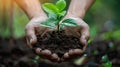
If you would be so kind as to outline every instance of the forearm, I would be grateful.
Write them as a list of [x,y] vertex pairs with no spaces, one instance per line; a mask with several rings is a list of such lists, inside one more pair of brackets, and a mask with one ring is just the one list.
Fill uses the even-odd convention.
[[22,8],[29,18],[30,19],[34,17],[43,16],[45,16],[45,14],[41,7],[41,3],[40,5],[39,0],[15,0],[18,5]]
[[72,17],[77,17],[84,18],[84,16],[87,11],[93,3],[95,0],[71,0],[71,1],[68,11],[67,15],[74,16]]

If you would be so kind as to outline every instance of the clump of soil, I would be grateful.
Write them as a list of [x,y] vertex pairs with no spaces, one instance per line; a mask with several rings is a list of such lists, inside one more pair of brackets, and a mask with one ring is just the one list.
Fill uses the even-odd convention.
[[82,49],[82,45],[80,43],[79,38],[72,35],[66,35],[64,31],[64,30],[57,32],[56,31],[48,32],[42,36],[40,35],[37,36],[37,41],[38,39],[36,47],[41,47],[39,48],[51,50],[52,53],[56,53],[59,57],[62,57],[64,53],[68,52],[70,49],[74,49],[77,48]]

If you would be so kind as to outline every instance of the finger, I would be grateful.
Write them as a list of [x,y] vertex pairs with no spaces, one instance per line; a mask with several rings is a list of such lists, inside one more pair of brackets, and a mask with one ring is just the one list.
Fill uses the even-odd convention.
[[74,50],[72,48],[71,51],[70,49],[68,53],[71,58],[74,54]]
[[26,36],[27,45],[31,48],[32,48],[32,44],[31,46],[30,41],[28,37]]
[[42,49],[40,48],[36,48],[35,51],[35,53],[39,54],[40,53]]
[[83,54],[85,52],[83,50],[79,49],[74,49],[74,54],[77,56],[79,56]]
[[53,53],[50,60],[53,62],[58,62],[60,59],[57,54]]
[[86,48],[87,42],[88,40],[90,35],[89,31],[89,27],[86,23],[82,23],[80,27],[81,27],[81,32],[80,30],[81,36],[80,41],[84,48],[85,46]]
[[65,61],[69,59],[69,55],[67,51],[63,56],[64,57],[60,58],[60,62],[61,62]]
[[52,53],[51,52],[50,50],[44,49],[46,50],[42,50],[39,52],[37,53],[42,57],[47,59],[51,58]]
[[36,38],[34,27],[30,26],[26,26],[26,30],[25,28],[26,34],[27,43],[32,49],[32,46],[36,44],[37,40],[37,36]]
[[63,59],[67,60],[70,56],[69,56],[68,52],[63,55]]
[[83,55],[84,51],[80,49],[71,49],[73,50],[69,50],[68,54],[66,54],[68,53],[64,54],[64,59],[63,57],[64,61],[69,60],[71,60],[80,56]]
[[73,50],[69,50],[68,55],[69,55],[69,59],[74,58],[83,54],[85,52],[83,50],[79,49],[71,49]]

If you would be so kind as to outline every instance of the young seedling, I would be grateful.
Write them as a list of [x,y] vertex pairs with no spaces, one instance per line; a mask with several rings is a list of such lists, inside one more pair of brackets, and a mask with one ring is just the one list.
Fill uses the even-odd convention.
[[112,67],[112,62],[110,61],[109,60],[107,55],[103,55],[105,56],[102,56],[102,63],[103,61],[102,66],[105,67]]
[[57,4],[47,3],[43,4],[42,7],[46,13],[48,17],[46,20],[46,21],[40,23],[41,26],[43,26],[51,28],[57,30],[55,31],[60,31],[62,29],[66,26],[77,26],[77,24],[75,20],[73,19],[68,18],[70,19],[66,19],[62,20],[63,18],[66,14],[66,9],[65,11],[66,4],[65,0],[60,0],[55,3]]

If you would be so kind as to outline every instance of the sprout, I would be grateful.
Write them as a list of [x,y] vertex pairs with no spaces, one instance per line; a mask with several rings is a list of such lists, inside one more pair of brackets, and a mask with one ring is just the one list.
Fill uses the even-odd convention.
[[112,62],[110,61],[109,60],[107,55],[103,55],[105,56],[102,56],[102,63],[103,61],[102,66],[105,67],[112,67]]
[[40,25],[43,26],[51,28],[56,30],[59,31],[65,27],[66,26],[77,26],[77,24],[75,20],[70,18],[68,19],[61,20],[63,19],[63,18],[66,14],[66,9],[65,11],[66,4],[65,0],[60,0],[55,3],[57,4],[47,3],[43,4],[42,6],[43,10],[47,13],[48,19],[47,17],[46,21],[41,22]]

